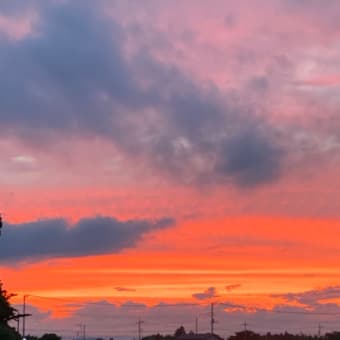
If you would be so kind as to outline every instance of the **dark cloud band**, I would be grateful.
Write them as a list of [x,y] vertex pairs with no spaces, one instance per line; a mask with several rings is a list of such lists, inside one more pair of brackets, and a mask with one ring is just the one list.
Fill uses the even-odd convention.
[[81,219],[78,223],[72,225],[63,219],[50,219],[16,225],[12,225],[6,226],[4,231],[0,240],[0,261],[7,262],[30,260],[28,261],[56,257],[67,257],[86,256],[100,254],[116,253],[126,248],[134,247],[139,240],[147,233],[174,225],[175,221],[170,218],[166,218],[154,221],[142,220],[136,220],[122,221],[109,217],[96,217],[92,218]]

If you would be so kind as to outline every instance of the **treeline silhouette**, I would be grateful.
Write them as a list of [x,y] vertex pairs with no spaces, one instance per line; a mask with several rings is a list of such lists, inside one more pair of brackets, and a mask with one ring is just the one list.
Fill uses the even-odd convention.
[[254,332],[250,330],[246,330],[244,331],[236,332],[235,335],[230,336],[227,340],[315,340],[319,339],[328,340],[340,340],[340,332],[335,332],[327,333],[322,336],[316,335],[307,335],[302,333],[298,334],[294,334],[287,332],[277,334],[273,334],[269,332],[265,334],[261,334]]
[[32,336],[29,335],[24,337],[27,340],[62,340],[62,337],[57,335],[53,333],[47,333],[40,337]]
[[[227,340],[321,340],[340,340],[340,332],[338,331],[327,333],[322,336],[320,335],[307,335],[302,333],[298,334],[294,334],[287,332],[277,334],[273,334],[269,332],[265,334],[261,334],[254,332],[250,330],[246,330],[237,332],[233,335],[228,337]],[[223,339],[219,335],[215,334],[212,335],[208,333],[206,334],[196,334],[193,332],[186,333],[186,332],[183,326],[182,326],[177,329],[173,335],[165,335],[157,334],[146,336],[141,340],[201,340],[199,339],[206,340],[204,339],[211,340],[215,337],[215,340]]]

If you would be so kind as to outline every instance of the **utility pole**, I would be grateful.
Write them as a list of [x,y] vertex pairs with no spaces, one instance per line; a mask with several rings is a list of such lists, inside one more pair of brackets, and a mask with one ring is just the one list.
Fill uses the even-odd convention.
[[198,332],[198,318],[196,315],[195,322],[195,333],[197,336]]
[[138,331],[138,340],[141,340],[142,332],[142,324],[145,322],[143,321],[139,318],[138,323],[137,321]]
[[214,303],[211,303],[211,321],[210,319],[211,327],[211,334],[214,334],[214,326],[215,322],[214,315]]
[[247,325],[248,325],[246,321],[245,320],[243,324],[242,324],[244,327],[244,340],[247,340]]
[[323,327],[320,323],[318,326],[318,336],[320,339],[322,334],[321,333]]
[[26,316],[26,300],[29,295],[24,295],[23,298],[23,314],[22,319],[23,317],[22,328],[22,337],[25,338],[26,324],[25,322],[27,314]]
[[77,332],[82,339],[82,340],[86,340],[86,324],[78,324],[78,325],[80,328],[80,332]]

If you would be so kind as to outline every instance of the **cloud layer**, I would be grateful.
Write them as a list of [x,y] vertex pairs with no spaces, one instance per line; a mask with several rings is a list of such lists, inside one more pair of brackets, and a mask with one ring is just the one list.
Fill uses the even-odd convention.
[[83,219],[71,226],[66,220],[58,219],[43,220],[34,222],[6,226],[1,239],[0,258],[2,262],[8,262],[60,257],[73,257],[103,254],[116,253],[126,248],[134,247],[139,240],[141,240],[144,234],[174,225],[174,220],[170,218],[166,218],[154,221],[140,220],[120,221],[110,217],[97,217]]
[[[43,313],[30,304],[27,309],[33,314],[28,327],[39,330],[42,324],[48,326],[52,329],[58,329],[61,333],[66,335],[73,334],[74,324],[81,322],[87,322],[89,334],[93,336],[134,336],[136,332],[135,322],[130,321],[140,319],[144,321],[143,329],[145,335],[161,333],[162,334],[172,334],[182,324],[187,331],[195,331],[195,320],[197,316],[199,332],[210,332],[210,304],[203,302],[185,304],[181,303],[175,304],[161,303],[150,306],[145,304],[131,301],[118,305],[105,300],[89,302],[71,302],[54,300],[55,307],[69,312],[68,317],[61,319],[51,317],[51,313]],[[336,330],[338,326],[338,315],[340,311],[339,305],[329,304],[314,306],[293,306],[285,302],[272,309],[264,309],[242,305],[237,305],[227,301],[220,303],[214,302],[215,332],[221,336],[229,336],[243,328],[243,324],[246,320],[249,329],[261,333],[265,333],[269,331],[273,333],[282,333],[286,331],[295,334],[302,333],[317,334],[319,323],[323,325],[322,332],[324,333]],[[322,294],[333,288],[320,289],[318,294]],[[314,294],[315,292],[303,292],[300,294]]]
[[[40,6],[31,6],[38,12],[38,18],[27,36],[20,40],[12,40],[5,36],[0,37],[0,69],[3,80],[0,85],[0,113],[2,134],[9,137],[14,136],[36,145],[47,147],[56,140],[74,136],[100,137],[111,142],[129,158],[136,158],[147,162],[148,166],[180,182],[199,183],[215,183],[230,181],[242,186],[252,186],[274,180],[279,176],[283,154],[282,144],[275,136],[275,128],[258,114],[258,108],[252,106],[251,100],[243,90],[222,92],[213,84],[197,82],[176,65],[158,60],[149,50],[141,48],[128,55],[127,42],[133,34],[133,27],[125,28],[120,23],[105,15],[102,6],[89,2],[72,1],[63,3],[51,3]],[[162,36],[165,42],[172,44],[170,37]]]

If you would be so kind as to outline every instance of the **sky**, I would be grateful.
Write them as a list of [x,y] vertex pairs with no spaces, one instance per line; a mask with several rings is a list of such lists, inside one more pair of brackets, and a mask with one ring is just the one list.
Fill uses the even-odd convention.
[[144,334],[159,332],[172,333],[181,323],[189,330],[195,328],[195,318],[199,318],[199,332],[209,332],[210,303],[215,303],[216,332],[224,337],[242,329],[245,320],[254,331],[283,331],[317,333],[320,322],[324,333],[336,329],[340,315],[340,203],[339,199],[340,143],[340,24],[338,17],[340,2],[336,0],[186,0],[95,0],[2,0],[0,5],[0,207],[5,223],[0,242],[1,279],[9,291],[17,293],[14,303],[21,309],[23,295],[28,295],[28,310],[33,314],[27,321],[28,332],[39,334],[49,329],[73,337],[84,322],[90,335],[136,336],[138,317],[143,320]]

